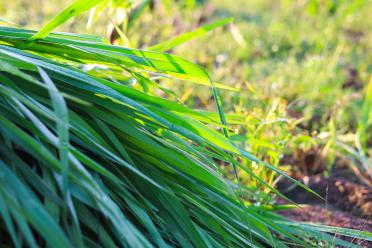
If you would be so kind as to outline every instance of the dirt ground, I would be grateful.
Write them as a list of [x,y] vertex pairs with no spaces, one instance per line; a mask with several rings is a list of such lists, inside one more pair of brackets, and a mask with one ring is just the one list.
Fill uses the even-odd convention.
[[[280,191],[293,201],[300,204],[307,204],[306,207],[288,211],[280,211],[281,214],[293,220],[314,223],[318,223],[333,226],[347,228],[372,232],[372,187],[351,181],[344,177],[343,178],[331,177],[327,178],[320,175],[306,176],[297,173],[292,176],[301,181],[312,189],[324,198],[324,200],[314,195],[299,187],[294,187],[292,183],[286,180],[281,180],[278,186]],[[353,239],[345,239],[363,247],[372,247],[372,242]],[[278,203],[283,202],[283,200],[278,200]]]

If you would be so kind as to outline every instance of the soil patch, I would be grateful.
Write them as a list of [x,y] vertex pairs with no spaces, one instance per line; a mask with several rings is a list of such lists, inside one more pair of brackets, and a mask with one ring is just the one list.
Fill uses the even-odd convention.
[[322,204],[329,205],[336,209],[346,211],[360,217],[367,216],[372,217],[372,187],[362,185],[339,178],[326,178],[318,175],[316,176],[305,176],[301,178],[295,178],[300,181],[301,181],[310,188],[324,198],[324,200],[316,196],[297,186],[294,186],[293,183],[287,180],[282,180],[278,185],[279,190],[296,203],[307,204]]
[[[299,204],[307,204],[306,207],[290,210],[282,211],[278,212],[292,220],[326,225],[365,231],[372,232],[372,187],[353,182],[343,178],[337,178],[333,177],[327,178],[319,175],[309,176],[302,176],[298,172],[296,176],[293,172],[292,177],[306,185],[325,199],[322,199],[294,184],[290,181],[286,179],[281,180],[278,185],[278,189],[290,199]],[[372,242],[344,237],[340,237],[343,239],[359,245],[362,247],[372,248]],[[282,200],[278,200],[278,203],[289,203]]]
[[[347,212],[337,210],[328,208],[323,205],[313,205],[300,208],[296,209],[287,211],[279,211],[280,214],[287,217],[292,220],[304,222],[319,223],[330,226],[340,227],[354,229],[364,231],[372,232],[372,218],[360,218],[353,215]],[[368,241],[342,237],[343,239],[366,248],[372,248],[372,242]]]

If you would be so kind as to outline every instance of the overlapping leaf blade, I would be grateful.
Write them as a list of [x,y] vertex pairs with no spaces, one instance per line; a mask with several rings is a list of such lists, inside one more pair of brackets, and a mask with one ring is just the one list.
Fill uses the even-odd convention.
[[[216,122],[182,105],[138,91],[117,81],[90,74],[81,67],[95,62],[107,66],[106,70],[119,70],[123,67],[154,71],[166,76],[209,82],[209,78],[205,71],[196,65],[170,55],[122,48],[106,45],[100,39],[83,36],[78,38],[68,34],[52,34],[47,38],[29,45],[25,51],[18,48],[34,34],[30,31],[5,28],[0,29],[0,115],[1,168],[10,177],[0,182],[4,185],[0,200],[0,210],[10,236],[15,237],[14,230],[9,221],[11,217],[30,246],[36,246],[35,242],[47,242],[52,247],[62,244],[66,247],[76,245],[76,232],[71,231],[70,220],[74,218],[74,211],[80,227],[84,245],[148,247],[160,246],[215,247],[260,247],[267,245],[286,247],[279,237],[301,244],[305,244],[288,225],[260,212],[257,208],[244,206],[236,193],[237,186],[222,177],[215,163],[216,158],[227,161],[234,159],[232,155],[256,160],[247,153],[239,150],[225,137],[204,124]],[[40,209],[39,216],[30,216],[30,209],[8,208],[18,202],[10,202],[4,197],[14,192],[10,188],[15,183]],[[71,194],[73,208],[66,221],[61,221],[59,217],[65,204],[62,193],[55,187],[48,188],[42,181],[47,177],[51,185],[59,185],[64,173],[67,178],[65,185]],[[41,216],[49,221],[38,228]],[[63,137],[68,129],[69,143]],[[68,158],[68,171],[62,160]],[[36,229],[36,233],[30,233],[31,227]],[[60,100],[64,96],[65,106]],[[62,154],[60,144],[64,145]],[[50,229],[45,232],[46,225]],[[320,232],[312,228],[312,232]]]

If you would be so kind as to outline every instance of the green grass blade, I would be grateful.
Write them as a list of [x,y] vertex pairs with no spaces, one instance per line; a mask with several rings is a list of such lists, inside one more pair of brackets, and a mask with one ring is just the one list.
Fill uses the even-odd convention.
[[207,33],[219,27],[223,26],[232,22],[234,18],[227,18],[225,19],[219,20],[211,24],[205,25],[193,31],[185,33],[166,41],[159,44],[157,44],[148,48],[148,50],[150,50],[160,52],[164,52],[169,50],[186,42],[199,37],[203,36]]
[[41,29],[34,35],[30,38],[30,41],[32,41],[45,38],[46,36],[56,28],[64,23],[74,16],[77,16],[84,12],[101,3],[104,0],[77,0],[57,15]]

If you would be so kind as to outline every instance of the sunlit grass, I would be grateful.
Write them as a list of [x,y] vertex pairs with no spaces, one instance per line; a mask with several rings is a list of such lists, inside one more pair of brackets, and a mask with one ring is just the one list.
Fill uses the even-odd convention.
[[[322,99],[318,91],[331,92],[332,84],[311,86],[304,78],[314,81],[320,76],[325,84],[332,78],[322,69],[338,70],[339,55],[331,54],[331,64],[311,57],[300,63],[278,59],[264,65],[272,54],[266,54],[255,64],[239,64],[239,69],[222,66],[210,70],[222,83],[229,75],[252,76],[230,86],[242,91],[224,91],[222,101],[218,100],[217,89],[198,88],[193,82],[211,86],[214,82],[204,67],[170,54],[110,45],[106,39],[100,37],[68,33],[48,33],[55,27],[67,21],[68,17],[34,38],[37,31],[0,27],[0,174],[0,220],[1,241],[10,246],[92,247],[100,246],[107,247],[125,246],[136,247],[261,247],[265,246],[282,247],[289,245],[317,247],[325,245],[353,246],[334,237],[333,233],[370,240],[371,233],[291,222],[274,213],[281,207],[271,206],[273,193],[283,196],[273,188],[277,176],[288,177],[278,163],[297,123],[286,112],[286,99],[295,98],[300,94],[306,100],[317,100],[323,104],[332,104],[332,99]],[[159,51],[172,49],[179,45],[175,52],[190,58],[202,48],[190,49],[182,43],[196,34],[191,32],[161,43]],[[199,96],[207,95],[198,108],[214,107],[215,113],[188,108],[183,102],[194,105],[195,96],[179,89],[189,89],[190,85],[203,91],[194,92]],[[364,121],[359,124],[359,134],[364,137],[368,124],[368,101],[364,106]],[[300,82],[296,92],[281,92],[282,87],[295,88],[291,83]],[[270,32],[279,34],[282,27],[272,24]],[[209,26],[214,28],[231,21],[227,20]],[[274,69],[272,76],[263,72],[269,67]],[[265,84],[261,87],[251,83],[256,80]],[[237,167],[240,184],[233,172]],[[281,44],[266,44],[282,49]],[[314,110],[306,108],[308,112],[311,117]],[[268,8],[263,2],[258,8]],[[267,87],[266,82],[276,82]],[[366,147],[365,137],[361,146]],[[176,91],[174,85],[181,85]],[[267,99],[272,94],[277,97]]]

